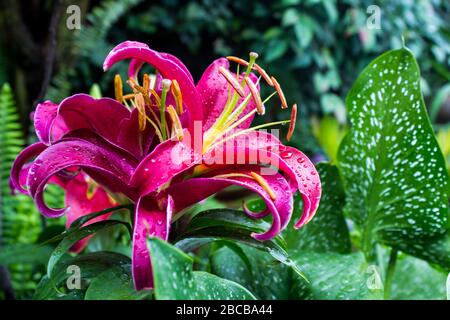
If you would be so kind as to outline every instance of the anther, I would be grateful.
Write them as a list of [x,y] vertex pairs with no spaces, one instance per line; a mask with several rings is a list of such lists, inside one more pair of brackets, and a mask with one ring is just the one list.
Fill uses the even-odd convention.
[[264,115],[265,111],[265,109],[262,103],[262,101],[257,89],[255,85],[252,80],[248,77],[247,78],[246,76],[245,81],[248,86],[250,90],[250,92],[255,103],[257,112],[260,115]]
[[135,97],[135,103],[136,107],[138,110],[139,114],[138,118],[139,122],[139,131],[144,131],[146,127],[146,118],[145,101],[143,96],[142,93],[137,93]]
[[148,74],[144,74],[143,79],[143,86],[144,90],[148,91],[150,89],[150,85],[151,81],[150,80],[150,76]]
[[282,106],[282,109],[286,109],[288,106],[283,92],[279,84],[275,78],[273,77],[271,77],[271,79],[276,90],[280,98]]
[[250,172],[250,174],[260,185],[264,190],[268,193],[272,200],[276,200],[276,195],[274,191],[272,189],[266,179],[265,179],[260,175],[254,172]]
[[289,142],[294,132],[295,128],[297,112],[297,104],[294,104],[292,107],[289,129],[286,138]]
[[181,123],[176,110],[175,109],[172,105],[167,106],[167,110],[171,119],[172,124],[172,128],[174,131],[178,141],[182,141],[184,137],[183,130]]
[[241,86],[236,79],[228,70],[223,67],[219,67],[219,71],[224,77],[227,81],[235,90],[239,95],[239,96],[243,97],[245,94],[245,93]]
[[[253,70],[255,70],[262,76],[269,86],[273,87],[274,85],[272,80],[265,70],[260,66],[258,64],[254,63],[253,68]],[[226,58],[230,61],[237,63],[246,67],[248,67],[249,63],[250,62],[245,61],[245,60],[238,57],[232,56],[227,56]]]
[[178,83],[176,79],[172,80],[171,92],[173,96],[175,99],[176,104],[176,108],[178,115],[181,115],[183,113],[182,96],[180,88]]
[[261,76],[262,76],[269,86],[273,87],[274,85],[273,81],[263,68],[258,65],[255,62],[254,67]]
[[114,80],[115,97],[118,102],[123,103],[123,85],[122,80],[119,74],[116,74]]

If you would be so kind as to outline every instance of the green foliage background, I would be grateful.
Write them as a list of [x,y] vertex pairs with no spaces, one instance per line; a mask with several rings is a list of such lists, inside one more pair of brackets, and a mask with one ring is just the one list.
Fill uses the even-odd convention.
[[[249,51],[257,51],[261,57],[259,63],[278,78],[290,102],[297,102],[300,107],[299,123],[292,144],[317,159],[327,159],[336,163],[337,150],[348,125],[344,99],[357,76],[375,57],[388,50],[401,47],[403,41],[412,51],[420,66],[423,95],[442,150],[448,164],[450,159],[450,132],[447,123],[450,119],[450,3],[445,0],[392,1],[354,0],[303,0],[249,1],[177,0],[155,1],[132,0],[74,1],[55,1],[45,0],[25,6],[11,0],[4,0],[0,6],[0,130],[0,172],[1,182],[0,245],[30,245],[41,239],[47,239],[61,230],[63,221],[51,222],[51,229],[44,224],[30,199],[24,196],[14,197],[10,196],[7,180],[11,163],[20,149],[26,144],[35,140],[34,133],[30,129],[30,114],[35,106],[36,99],[50,99],[56,102],[73,93],[88,92],[94,83],[98,84],[104,96],[112,96],[112,81],[115,73],[125,74],[125,63],[104,74],[101,67],[105,56],[114,45],[127,39],[145,42],[155,49],[175,54],[192,70],[195,80],[199,78],[209,62],[218,57],[229,55],[246,56]],[[19,298],[29,298],[45,272],[44,265],[32,265],[28,263],[15,263],[8,268],[14,289]],[[49,36],[49,21],[55,12],[56,2],[59,6],[60,18],[55,30],[55,56],[49,86],[42,86],[52,40]],[[81,9],[81,30],[69,30],[66,26],[66,7],[76,3]],[[377,5],[381,10],[381,29],[367,29],[366,19],[372,14],[366,11],[370,5]],[[409,257],[400,258],[400,268],[420,274],[414,266],[423,266],[424,261]],[[284,119],[288,116],[274,102],[263,121]],[[358,266],[362,257],[341,257],[327,252],[327,259],[339,265],[342,260]],[[227,247],[215,252],[212,261],[228,258],[232,250]],[[53,188],[49,196],[56,204],[63,201],[61,191]],[[310,255],[303,263],[314,266],[316,256]],[[324,292],[311,292],[308,297],[324,297]],[[393,282],[393,288],[402,286],[402,277]],[[313,225],[303,232],[317,235]],[[311,274],[320,281],[323,273]],[[347,242],[345,249],[334,251],[341,253],[349,251]],[[357,231],[352,230],[352,238],[358,239]],[[268,292],[260,296],[273,297]]]

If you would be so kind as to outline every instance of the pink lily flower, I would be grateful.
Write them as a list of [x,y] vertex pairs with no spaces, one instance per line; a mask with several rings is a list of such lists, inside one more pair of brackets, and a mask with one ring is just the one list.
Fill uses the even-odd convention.
[[[137,290],[153,287],[150,256],[146,244],[147,236],[156,236],[167,241],[173,216],[182,213],[184,209],[231,185],[241,186],[255,192],[265,201],[267,208],[259,213],[252,212],[244,206],[244,213],[255,219],[272,215],[272,227],[264,233],[251,235],[256,239],[263,241],[273,238],[288,225],[293,211],[293,194],[299,190],[304,203],[302,215],[294,225],[299,228],[311,220],[318,207],[321,191],[319,176],[310,160],[299,150],[283,145],[279,139],[268,133],[256,130],[280,122],[249,128],[255,114],[264,114],[265,108],[259,92],[260,79],[264,79],[279,97],[283,108],[288,105],[278,82],[255,63],[257,55],[252,53],[249,62],[233,57],[218,59],[209,66],[197,85],[182,62],[172,55],[155,51],[143,43],[127,41],[115,47],[103,62],[105,71],[120,60],[131,59],[128,83],[133,90],[133,94],[123,95],[120,77],[115,80],[116,100],[105,98],[96,100],[86,95],[77,95],[67,98],[58,106],[49,103],[36,110],[35,121],[36,130],[41,141],[25,149],[16,160],[11,176],[14,187],[31,195],[42,213],[50,217],[62,216],[68,208],[56,209],[46,207],[42,196],[45,185],[54,176],[77,166],[108,193],[121,193],[136,204],[133,225],[132,268],[134,283]],[[143,63],[149,63],[159,72],[152,86],[147,76],[140,86],[136,77]],[[36,156],[27,174],[26,189],[19,179],[22,166]],[[245,66],[245,72],[238,75],[229,70],[229,61]],[[288,138],[292,137],[297,108],[293,105]],[[130,102],[133,107],[131,111],[126,107]],[[254,72],[261,74],[258,79]]]

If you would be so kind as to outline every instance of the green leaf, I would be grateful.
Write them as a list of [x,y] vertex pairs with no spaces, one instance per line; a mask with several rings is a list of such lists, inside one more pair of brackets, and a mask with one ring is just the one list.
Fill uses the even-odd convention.
[[338,164],[342,174],[347,198],[346,210],[360,228],[363,235],[363,249],[370,257],[375,242],[379,241],[392,246],[415,242],[419,239],[429,238],[444,231],[447,223],[447,206],[449,191],[448,177],[443,157],[440,151],[427,115],[420,88],[420,76],[418,66],[411,52],[407,48],[387,52],[376,59],[361,73],[348,95],[346,103],[352,127],[340,146],[338,157]]
[[446,274],[438,271],[429,266],[427,262],[413,257],[404,255],[403,257],[398,257],[392,283],[390,299],[399,300],[428,300],[445,299],[446,295]]
[[269,300],[274,299],[294,299],[298,296],[291,296],[291,285],[298,275],[288,266],[278,262],[271,256],[264,252],[245,245],[239,245],[242,249],[250,265],[250,269],[244,259],[234,251],[227,247],[223,247],[216,251],[211,257],[211,271],[218,276],[238,283],[247,288],[259,299]]
[[374,275],[373,270],[367,264],[363,255],[359,252],[350,254],[326,253],[300,252],[292,258],[301,266],[310,283],[297,281],[293,289],[298,291],[299,293],[308,292],[303,298],[308,299],[345,300],[378,299],[382,298],[383,290],[369,285],[371,279]]
[[175,242],[176,246],[184,251],[191,251],[203,245],[219,240],[237,241],[267,252],[278,261],[291,267],[302,277],[301,271],[290,258],[286,250],[286,244],[283,238],[279,235],[273,239],[264,242],[256,240],[250,234],[266,231],[270,226],[268,222],[261,220],[252,219],[248,217],[241,211],[230,209],[213,209],[197,214],[191,221],[188,228],[183,234],[179,236]]
[[[88,286],[90,281],[109,269],[120,266],[128,266],[130,263],[130,259],[123,255],[117,253],[107,252],[97,252],[80,255],[75,257],[70,257],[64,260],[60,260],[55,266],[51,279],[46,275],[41,280],[37,288],[33,299],[39,300],[50,299],[63,299],[74,298],[83,299],[84,295],[84,291]],[[69,290],[66,285],[66,281],[73,274],[68,271],[68,267],[74,265],[80,267],[81,282],[81,286],[80,290]]]
[[[294,229],[290,224],[283,234],[288,246],[289,250],[296,252],[301,250],[319,252],[327,252],[350,253],[351,247],[350,237],[347,225],[343,214],[343,210],[345,202],[345,196],[338,172],[337,167],[326,163],[319,163],[316,167],[320,176],[322,185],[322,198],[317,212],[312,220],[306,225],[299,230]],[[299,195],[295,197],[295,204],[293,216],[300,216],[302,208],[300,205],[302,203],[301,196]]]
[[450,232],[448,229],[447,232],[441,235],[436,236],[431,239],[418,239],[414,243],[410,244],[407,243],[396,246],[399,249],[404,252],[417,257],[425,260],[433,264],[438,265],[448,272],[450,272]]
[[91,235],[100,230],[110,227],[118,225],[124,225],[128,228],[128,225],[122,221],[112,220],[107,220],[105,221],[97,222],[76,230],[68,234],[58,245],[54,250],[49,259],[47,269],[47,273],[49,277],[52,277],[52,273],[55,266],[58,262],[63,256],[75,243],[84,238]]
[[237,283],[223,279],[205,272],[197,271],[192,270],[193,259],[178,249],[158,238],[150,238],[148,241],[148,247],[151,254],[154,280],[154,292],[157,299],[170,300],[175,299],[200,300],[198,299],[211,300],[227,300],[250,299],[256,298],[246,289]]
[[134,288],[131,272],[131,265],[127,264],[111,268],[101,273],[95,278],[91,282],[85,294],[84,299],[87,300],[139,300],[149,295],[149,291],[143,291],[137,292]]

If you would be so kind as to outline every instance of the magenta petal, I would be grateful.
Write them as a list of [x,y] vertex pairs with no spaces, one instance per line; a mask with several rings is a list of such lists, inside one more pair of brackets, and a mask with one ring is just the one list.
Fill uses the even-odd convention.
[[[115,205],[113,201],[101,187],[96,187],[91,196],[88,194],[89,186],[86,180],[88,175],[81,173],[74,179],[70,180],[65,186],[65,205],[70,208],[67,213],[66,227],[68,228],[75,220],[90,213],[102,211]],[[70,250],[74,252],[79,252],[84,249],[91,237],[86,237],[75,244]],[[85,225],[109,219],[110,213],[95,218],[87,222]]]
[[135,79],[137,82],[138,74],[142,66],[145,62],[141,60],[137,59],[131,59],[128,70],[128,77],[131,78]]
[[133,197],[133,190],[127,187],[127,184],[136,164],[134,159],[118,152],[118,150],[109,145],[105,141],[102,145],[98,139],[97,143],[77,139],[75,140],[68,140],[59,142],[49,147],[38,156],[31,167],[28,176],[27,182],[30,194],[34,199],[39,210],[47,217],[57,217],[62,215],[66,212],[66,208],[58,209],[50,209],[44,202],[43,196],[44,188],[46,184],[52,176],[62,170],[72,167],[81,167],[89,174],[92,172],[97,174],[100,178],[104,176],[104,180],[93,178],[101,183],[108,181],[107,187],[116,190],[121,190],[127,195]]
[[125,149],[134,155],[137,159],[141,159],[148,152],[153,140],[155,133],[154,129],[148,122],[145,129],[141,132],[139,129],[139,112],[137,109],[133,109],[129,118],[124,119],[120,122],[119,129],[119,133],[117,139],[117,144]]
[[[229,69],[229,64],[228,60],[224,58],[221,58],[216,60],[206,69],[197,85],[197,92],[201,95],[203,103],[204,130],[207,130],[216,120],[224,109],[228,99],[228,83],[225,79],[219,72],[219,68],[222,67]],[[252,99],[251,99],[244,110],[240,117],[246,114],[250,111],[256,108],[256,107]],[[244,129],[249,127],[252,121],[253,117],[251,117],[236,128]],[[258,77],[251,73],[250,77],[255,84]],[[246,95],[250,94],[248,88],[245,91]],[[240,98],[238,102],[239,103],[243,102],[244,98]],[[239,81],[242,81],[243,78],[241,74]]]
[[294,189],[298,189],[302,195],[304,203],[302,217],[294,226],[298,228],[310,221],[317,209],[319,204],[321,193],[321,189],[320,178],[312,162],[301,152],[294,148],[281,145],[268,145],[264,148],[259,146],[259,141],[251,141],[244,143],[237,142],[221,145],[204,156],[205,163],[216,163],[220,162],[230,164],[230,159],[234,159],[236,164],[256,164],[273,166],[283,171],[292,182]]
[[119,131],[116,126],[124,119],[130,117],[130,112],[126,107],[115,100],[108,98],[95,99],[88,95],[84,94],[77,94],[63,100],[58,108],[58,118],[64,120],[68,131],[80,129],[90,129],[110,142],[116,144]]
[[133,234],[132,259],[132,273],[134,284],[136,290],[149,289],[153,288],[153,280],[150,256],[147,246],[147,241],[148,237],[158,237],[164,240],[168,239],[172,219],[173,201],[170,195],[166,202],[166,209],[162,212],[153,197],[146,197],[140,198],[136,205]]
[[37,156],[48,147],[42,142],[37,142],[27,147],[21,151],[15,160],[12,166],[10,177],[10,183],[13,188],[18,191],[24,194],[28,194],[28,191],[22,186],[21,182],[21,175],[22,169],[27,162],[32,158]]
[[295,175],[295,180],[297,183],[297,187],[301,194],[304,202],[302,217],[295,223],[295,228],[299,228],[310,221],[316,212],[321,198],[321,184],[319,175],[315,167],[308,157],[298,150],[296,148],[284,146],[280,146],[280,157],[282,161],[282,170],[285,165],[289,167]]
[[183,141],[183,142],[168,140],[160,144],[148,155],[142,160],[136,169],[130,181],[130,185],[136,186],[139,190],[141,196],[155,191],[168,182],[176,175],[192,167],[201,160],[201,156],[192,149],[191,146]]
[[[265,202],[267,206],[267,212],[272,214],[273,220],[271,228],[264,233],[251,235],[256,239],[262,241],[271,239],[277,235],[288,225],[293,209],[293,196],[289,184],[283,176],[278,173],[263,176],[269,184],[276,195],[276,199],[272,200],[266,190],[253,179],[239,176],[233,177],[214,177],[220,175],[234,173],[240,173],[249,175],[251,171],[259,173],[261,168],[256,166],[244,166],[219,169],[208,173],[211,177],[198,178],[194,178],[172,185],[166,191],[173,197],[175,205],[175,213],[192,205],[231,185],[237,185],[251,190],[259,195]],[[262,218],[251,214],[248,215],[253,218]]]
[[38,104],[34,113],[34,125],[37,137],[43,144],[50,145],[52,138],[51,132],[52,126],[54,127],[53,132],[54,130],[53,137],[60,138],[61,134],[64,129],[65,125],[61,120],[59,124],[54,125],[54,121],[57,116],[58,105],[48,100]]
[[103,65],[104,70],[108,69],[113,65],[118,62],[125,59],[135,59],[143,61],[152,65],[159,71],[164,78],[172,79],[176,79],[178,82],[182,91],[184,102],[191,116],[191,121],[201,121],[203,117],[202,114],[201,101],[196,89],[191,75],[186,67],[175,57],[166,53],[162,53],[152,50],[145,44],[133,41],[126,41],[113,48],[106,58]]

